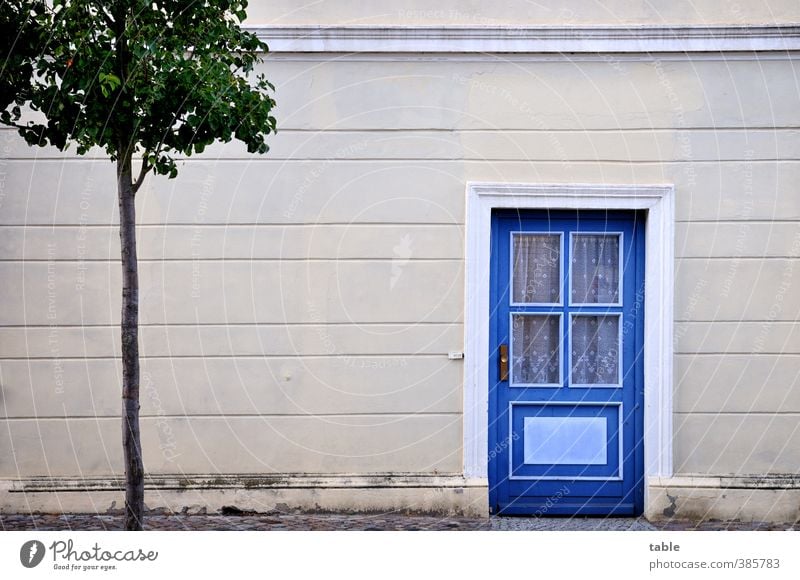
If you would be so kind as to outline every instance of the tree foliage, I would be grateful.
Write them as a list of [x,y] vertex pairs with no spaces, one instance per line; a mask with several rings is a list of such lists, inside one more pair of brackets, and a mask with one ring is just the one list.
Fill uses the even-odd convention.
[[[226,142],[234,138],[243,141],[251,153],[267,152],[266,135],[276,130],[271,93],[275,88],[262,76],[252,72],[266,44],[238,26],[246,16],[246,0],[153,1],[25,0],[4,2],[0,26],[6,57],[0,77],[0,122],[16,126],[30,145],[52,145],[63,150],[73,141],[80,155],[99,145],[114,161],[132,154],[144,160],[137,187],[148,170],[173,177],[178,173],[174,157],[198,153],[215,140]],[[25,105],[42,114],[37,120],[20,122]]]

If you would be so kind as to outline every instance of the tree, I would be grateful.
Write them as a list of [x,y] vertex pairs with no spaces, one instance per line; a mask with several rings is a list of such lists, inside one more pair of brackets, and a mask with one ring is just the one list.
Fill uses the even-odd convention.
[[122,354],[122,435],[126,479],[125,526],[127,530],[142,530],[144,503],[144,473],[139,432],[138,275],[135,230],[135,196],[149,172],[174,178],[178,172],[175,156],[200,153],[213,141],[241,140],[252,154],[267,152],[266,136],[276,130],[272,84],[252,71],[268,47],[239,25],[246,17],[247,0],[197,0],[190,2],[167,0],[5,0],[0,9],[0,42],[5,56],[0,73],[0,122],[15,127],[30,145],[51,145],[64,150],[73,142],[82,156],[95,146],[103,148],[116,167],[120,227],[122,278],[121,350]]

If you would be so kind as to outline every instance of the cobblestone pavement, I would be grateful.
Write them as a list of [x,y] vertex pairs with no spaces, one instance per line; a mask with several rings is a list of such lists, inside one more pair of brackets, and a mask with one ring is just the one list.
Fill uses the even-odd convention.
[[[167,531],[196,530],[267,531],[290,530],[368,530],[439,530],[460,531],[483,530],[589,531],[602,530],[628,531],[681,530],[800,530],[800,525],[757,522],[721,521],[692,522],[684,520],[671,520],[651,523],[643,518],[536,518],[492,517],[488,519],[448,517],[416,516],[393,514],[348,515],[339,514],[243,514],[233,515],[148,515],[145,524],[146,529]],[[124,526],[121,515],[0,515],[0,530],[77,530],[81,531],[120,530]]]

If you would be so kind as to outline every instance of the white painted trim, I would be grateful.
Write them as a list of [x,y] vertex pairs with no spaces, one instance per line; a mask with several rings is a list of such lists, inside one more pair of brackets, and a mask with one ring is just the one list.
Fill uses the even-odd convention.
[[[647,209],[646,238],[644,375],[645,379],[644,440],[645,476],[671,477],[672,473],[672,404],[674,205],[674,189],[672,185],[600,185],[468,183],[466,189],[466,259],[464,407],[464,473],[467,478],[487,479],[488,447],[488,381],[491,212],[495,208],[534,209]],[[645,487],[645,506],[649,493]]]
[[253,25],[245,27],[267,43],[271,52],[280,53],[592,53],[612,52],[617,53],[755,51],[784,51],[800,49],[800,25],[722,26],[458,26],[399,26],[359,25],[325,26],[314,25],[296,26]]

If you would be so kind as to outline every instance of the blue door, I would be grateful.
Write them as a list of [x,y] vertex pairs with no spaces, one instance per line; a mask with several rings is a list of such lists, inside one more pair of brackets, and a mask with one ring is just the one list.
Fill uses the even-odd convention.
[[493,513],[539,515],[639,515],[643,510],[643,446],[644,216],[642,212],[608,211],[503,211],[492,214],[492,237],[489,391],[489,465],[490,505]]

